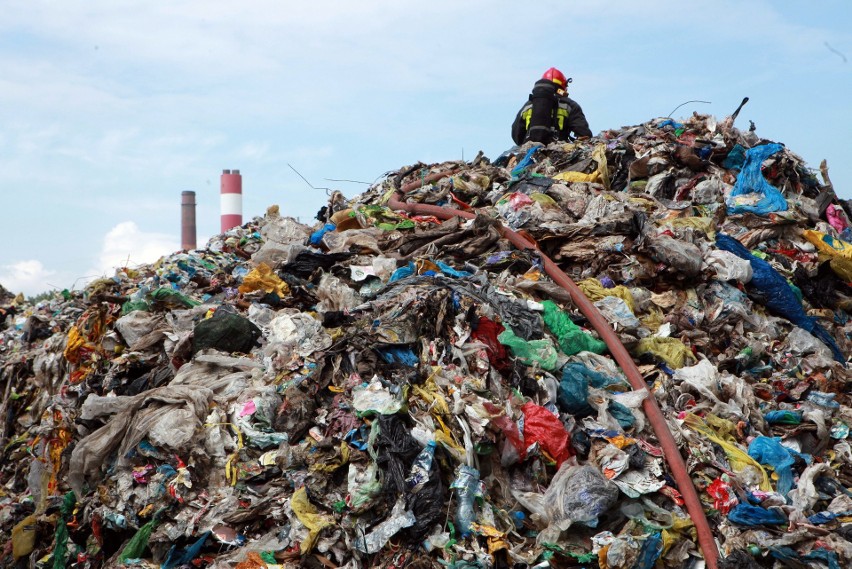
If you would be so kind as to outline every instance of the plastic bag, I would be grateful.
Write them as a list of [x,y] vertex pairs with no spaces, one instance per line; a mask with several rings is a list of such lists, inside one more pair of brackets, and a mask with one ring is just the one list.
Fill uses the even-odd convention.
[[752,255],[740,242],[729,236],[720,233],[717,237],[716,244],[720,249],[729,251],[740,257],[749,261],[753,271],[753,278],[750,284],[760,291],[765,300],[764,304],[771,311],[785,318],[814,335],[831,348],[835,360],[845,364],[845,357],[830,334],[816,322],[816,318],[807,315],[804,310],[800,301],[796,296],[785,278],[778,273],[769,263]]
[[419,360],[418,356],[412,351],[410,347],[404,346],[382,346],[377,348],[377,351],[385,362],[391,364],[401,364],[410,367],[417,367]]
[[793,486],[793,476],[792,467],[794,463],[794,457],[792,452],[781,444],[779,437],[758,436],[749,444],[748,454],[762,465],[774,467],[773,468],[778,477],[777,488],[778,493],[785,497]]
[[356,410],[357,414],[362,416],[375,414],[390,415],[397,413],[405,406],[406,402],[403,396],[402,390],[393,391],[389,388],[384,386],[376,375],[367,386],[356,386],[352,391],[352,406]]
[[154,529],[159,523],[159,516],[155,515],[152,519],[141,527],[139,529],[125,546],[118,558],[118,563],[123,563],[130,559],[139,558],[147,547],[150,536]]
[[62,504],[60,508],[60,516],[56,528],[56,536],[55,545],[53,553],[54,563],[54,569],[60,569],[66,567],[66,562],[68,554],[68,543],[69,535],[67,521],[71,518],[76,502],[76,497],[72,490],[64,496]]
[[[751,148],[746,152],[742,169],[730,194],[726,203],[729,214],[754,213],[761,215],[766,215],[772,212],[788,210],[788,206],[783,194],[766,180],[762,172],[762,164],[765,160],[783,149],[782,145],[775,143],[772,143]],[[750,194],[763,195],[756,202]]]
[[746,551],[742,549],[738,549],[727,554],[719,563],[719,569],[762,569],[763,566],[757,563],[753,557]]
[[694,277],[700,274],[702,261],[702,252],[695,244],[673,238],[667,235],[648,236],[645,246],[654,259],[665,264],[689,277]]
[[350,463],[347,478],[347,505],[351,508],[353,512],[357,513],[369,506],[375,497],[381,493],[382,485],[378,477],[378,467],[373,461],[365,469],[361,470],[354,464]]
[[748,504],[741,503],[732,509],[728,516],[728,520],[733,523],[747,526],[768,525],[782,525],[788,523],[786,515],[779,509],[766,509]]
[[[414,515],[416,520],[403,534],[408,543],[421,543],[433,530],[435,525],[441,525],[445,519],[446,511],[443,506],[446,502],[446,490],[442,480],[441,469],[438,461],[433,459],[436,445],[435,441],[429,441],[426,446],[417,457],[407,480],[407,484],[413,484],[406,498],[406,506]],[[426,460],[431,456],[433,460]],[[425,468],[428,461],[428,469]]]
[[243,294],[249,293],[260,290],[270,293],[274,293],[280,298],[284,298],[290,294],[289,286],[276,275],[266,263],[261,263],[244,277],[242,284],[238,287],[238,291]]
[[269,345],[266,351],[270,353],[278,350],[282,347],[291,349],[296,354],[303,357],[307,357],[316,352],[324,350],[330,347],[333,341],[317,319],[306,313],[285,313],[281,310],[276,317],[269,323]]
[[609,386],[621,384],[619,380],[589,369],[581,363],[567,363],[563,368],[563,373],[558,392],[557,403],[560,410],[572,414],[578,419],[592,414],[594,410],[588,402],[589,390],[590,386],[600,390]]
[[504,345],[510,348],[513,355],[526,365],[531,366],[537,363],[544,370],[551,371],[556,368],[558,359],[557,351],[550,340],[546,339],[526,341],[515,335],[511,329],[507,328],[498,336],[498,340]]
[[556,461],[558,468],[566,460],[572,456],[572,452],[569,446],[569,434],[560,420],[551,412],[543,407],[527,401],[522,407],[524,418],[523,433],[525,444],[529,445],[537,442],[546,453]]
[[660,533],[653,533],[644,540],[638,559],[634,563],[632,569],[652,569],[662,553],[663,549],[663,545],[662,538]]
[[163,304],[169,307],[178,307],[189,308],[200,305],[201,303],[173,289],[165,287],[161,287],[150,292],[149,297],[153,300]]
[[822,563],[816,564],[807,563],[810,561],[821,561],[826,563],[829,569],[841,569],[839,562],[837,552],[828,550],[822,547],[818,547],[805,554],[801,554],[790,547],[782,545],[774,545],[768,549],[772,557],[780,561],[784,567],[822,567]]
[[315,231],[311,234],[309,239],[309,243],[314,246],[319,246],[322,242],[323,236],[327,233],[335,230],[337,226],[333,223],[327,223]]
[[212,532],[208,531],[202,534],[191,546],[185,549],[179,548],[175,544],[170,548],[165,559],[162,563],[160,569],[174,569],[191,563],[197,557],[208,538]]
[[619,496],[619,489],[595,467],[591,465],[575,466],[563,465],[552,480],[544,495],[545,506],[549,521],[563,531],[567,529],[574,523],[580,523],[590,527],[596,527],[599,517],[611,509],[616,503]]
[[34,548],[35,544],[37,525],[37,516],[33,514],[26,517],[13,527],[12,532],[12,552],[15,560],[30,554]]
[[544,307],[543,319],[545,323],[557,338],[560,349],[565,354],[570,356],[582,351],[590,351],[597,354],[603,354],[607,349],[606,343],[595,338],[588,333],[581,330],[570,318],[568,314],[564,312],[551,300],[546,300],[542,303]]
[[290,501],[290,505],[292,510],[298,519],[309,531],[308,538],[302,541],[300,548],[301,554],[303,556],[312,550],[318,537],[320,532],[325,528],[335,524],[334,519],[329,516],[317,513],[316,508],[309,501],[305,487],[302,486],[294,492]]
[[677,369],[685,366],[689,362],[694,361],[695,357],[691,350],[678,338],[666,337],[647,337],[640,340],[633,350],[634,355],[638,356],[649,353],[662,360],[673,369]]
[[315,295],[319,301],[316,305],[317,312],[342,311],[349,310],[360,304],[362,300],[356,291],[351,288],[341,279],[327,272],[321,277],[320,282],[314,292]]
[[165,387],[153,389],[134,396],[104,397],[90,395],[83,404],[80,416],[84,419],[92,419],[106,415],[116,414],[107,424],[82,439],[73,450],[69,464],[68,483],[78,496],[82,496],[86,477],[93,476],[105,466],[107,457],[117,449],[119,466],[125,461],[127,453],[153,431],[157,433],[158,441],[174,452],[191,441],[208,413],[208,407],[214,393],[206,387],[195,385],[170,385]]
[[201,350],[211,348],[228,353],[239,352],[248,354],[257,343],[262,334],[261,330],[246,318],[222,308],[218,308],[212,317],[201,321],[195,326],[192,347],[193,355]]
[[764,413],[764,419],[768,424],[773,425],[779,424],[782,425],[798,425],[802,423],[803,415],[802,411],[782,410],[774,410]]
[[162,315],[140,311],[134,311],[116,320],[115,326],[130,349],[135,351],[140,349],[140,341],[154,331],[163,327],[164,319]]
[[498,324],[483,316],[481,316],[478,321],[476,327],[472,332],[470,336],[486,345],[489,362],[492,366],[499,371],[506,371],[512,368],[506,352],[505,346],[499,342],[498,337],[505,329],[502,325]]
[[411,436],[409,427],[404,423],[400,416],[394,415],[380,415],[378,420],[379,426],[379,432],[376,444],[377,457],[376,462],[383,472],[384,478],[384,491],[394,495],[405,492],[407,488],[406,477],[411,465],[421,450],[415,439]]
[[338,253],[330,253],[326,254],[308,250],[302,250],[290,261],[282,268],[282,274],[287,274],[294,275],[301,278],[308,278],[318,270],[328,271],[334,266],[351,258],[353,254],[348,252]]
[[588,299],[593,302],[598,301],[609,296],[614,296],[623,299],[631,311],[635,313],[635,300],[632,293],[629,288],[623,285],[618,285],[607,288],[598,279],[590,278],[577,283],[577,285]]
[[714,270],[718,280],[729,281],[735,281],[746,283],[751,281],[753,274],[750,263],[727,251],[717,250],[711,250],[705,255],[704,260],[705,265]]
[[401,529],[409,527],[415,523],[416,519],[413,512],[404,510],[404,501],[401,497],[396,503],[387,519],[376,526],[367,535],[361,534],[355,539],[355,546],[359,551],[369,554],[377,553],[385,546],[392,536],[398,533]]
[[630,309],[626,302],[619,297],[609,296],[593,303],[595,306],[616,331],[621,330],[632,331],[639,328],[643,325]]

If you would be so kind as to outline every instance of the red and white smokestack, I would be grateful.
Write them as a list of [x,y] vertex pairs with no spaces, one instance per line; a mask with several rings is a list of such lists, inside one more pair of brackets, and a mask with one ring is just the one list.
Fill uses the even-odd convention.
[[221,232],[224,233],[234,227],[242,226],[242,179],[239,170],[226,170],[222,172],[221,179],[220,206],[221,212]]
[[197,249],[196,238],[196,212],[195,191],[182,191],[181,214],[181,249],[189,251]]

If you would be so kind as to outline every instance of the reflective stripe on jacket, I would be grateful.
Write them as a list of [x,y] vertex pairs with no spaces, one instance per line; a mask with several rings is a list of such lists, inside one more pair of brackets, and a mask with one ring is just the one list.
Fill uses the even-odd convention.
[[[556,111],[556,115],[553,126],[559,131],[564,130],[566,121],[569,115],[570,111],[568,104],[564,99],[559,99]],[[532,114],[532,103],[528,102],[521,110],[521,116],[525,126],[525,130],[529,131],[530,122]]]

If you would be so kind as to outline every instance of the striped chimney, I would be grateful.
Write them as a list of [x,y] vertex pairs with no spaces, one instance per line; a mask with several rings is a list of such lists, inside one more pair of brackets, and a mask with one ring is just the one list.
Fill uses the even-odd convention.
[[221,179],[220,206],[221,212],[221,232],[224,233],[234,227],[242,226],[242,178],[239,170],[226,170],[222,172]]
[[182,191],[181,214],[181,249],[188,251],[197,249],[196,236],[196,212],[195,191]]

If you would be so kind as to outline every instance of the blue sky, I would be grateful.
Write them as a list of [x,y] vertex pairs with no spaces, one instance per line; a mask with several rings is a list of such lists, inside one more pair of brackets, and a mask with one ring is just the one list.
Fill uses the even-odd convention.
[[0,285],[29,295],[53,288],[80,287],[90,278],[110,274],[116,265],[150,262],[179,248],[180,195],[182,190],[196,190],[199,245],[219,229],[219,175],[225,167],[243,172],[244,220],[273,205],[308,224],[327,198],[322,190],[312,190],[287,165],[291,164],[315,186],[332,186],[353,197],[366,186],[325,179],[372,181],[403,165],[473,157],[479,149],[492,159],[511,145],[510,124],[536,78],[553,65],[575,79],[570,93],[583,107],[594,133],[665,116],[684,101],[699,99],[712,103],[681,106],[675,118],[696,112],[729,115],[745,95],[751,97],[736,123],[743,128],[754,120],[758,135],[784,143],[815,169],[824,157],[839,196],[852,199],[852,105],[852,17],[846,1],[717,1],[499,2],[434,0],[417,3],[367,0],[296,3],[274,1],[72,2],[6,1],[0,24],[0,193],[3,213]]

